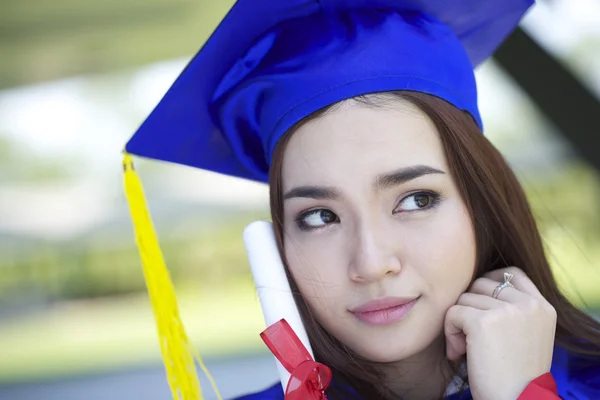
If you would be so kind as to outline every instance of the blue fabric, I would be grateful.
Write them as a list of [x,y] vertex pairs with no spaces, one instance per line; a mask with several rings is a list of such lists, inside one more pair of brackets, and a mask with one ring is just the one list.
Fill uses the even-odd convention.
[[534,0],[244,0],[239,0],[126,145],[126,151],[135,155],[192,166],[234,176],[266,182],[272,153],[279,138],[295,123],[316,110],[341,100],[367,93],[395,90],[417,91],[435,95],[470,113],[481,127],[473,68],[489,57],[515,26]]
[[570,355],[563,349],[556,349],[554,355],[552,369],[551,371],[557,384],[559,391],[559,396],[565,400],[596,400],[600,399],[600,360],[592,361],[581,357],[577,357]]
[[[595,360],[595,362],[578,357],[570,355],[563,349],[556,347],[554,353],[551,371],[557,384],[560,397],[565,400],[600,400],[600,360]],[[280,383],[277,384],[263,391],[241,397],[235,400],[284,400],[283,390]],[[472,400],[470,392],[459,393],[446,397],[446,400]]]

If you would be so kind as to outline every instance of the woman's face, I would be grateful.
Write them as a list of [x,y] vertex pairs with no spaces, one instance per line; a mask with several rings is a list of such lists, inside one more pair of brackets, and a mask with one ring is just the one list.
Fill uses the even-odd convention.
[[452,179],[436,129],[426,115],[408,103],[399,103],[381,108],[370,107],[349,100],[333,111],[303,125],[293,135],[284,154],[282,177],[284,200],[284,248],[289,267],[302,294],[321,325],[331,334],[359,354],[373,361],[384,362],[399,361],[425,350],[441,334],[446,311],[469,286],[475,267],[475,239],[469,214]]

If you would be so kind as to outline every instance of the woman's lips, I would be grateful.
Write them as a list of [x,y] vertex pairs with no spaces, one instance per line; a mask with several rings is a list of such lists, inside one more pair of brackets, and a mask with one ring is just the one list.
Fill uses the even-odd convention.
[[375,326],[392,324],[393,323],[402,320],[411,310],[416,302],[418,301],[419,297],[408,298],[392,297],[388,297],[386,298],[380,299],[368,302],[354,309],[350,310],[359,320],[366,324]]

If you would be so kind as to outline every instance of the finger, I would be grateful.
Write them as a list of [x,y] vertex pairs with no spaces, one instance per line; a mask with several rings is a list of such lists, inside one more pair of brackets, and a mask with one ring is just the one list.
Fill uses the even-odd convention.
[[468,334],[468,326],[469,321],[473,321],[480,317],[483,311],[471,307],[459,305],[453,306],[447,311],[444,326],[444,331],[446,339],[446,346],[447,358],[450,360],[456,360],[466,353],[466,337]]
[[483,276],[498,282],[504,282],[504,272],[508,272],[514,275],[510,282],[520,291],[527,294],[538,297],[543,297],[535,285],[524,272],[520,269],[516,267],[507,267],[491,271],[483,275]]
[[503,302],[490,296],[476,293],[466,292],[461,295],[458,300],[456,304],[459,305],[466,306],[481,310],[488,310],[496,308],[502,305]]
[[[496,288],[499,284],[499,282],[488,278],[482,277],[475,280],[469,289],[469,292],[487,296],[493,299],[492,297],[494,292]],[[517,290],[516,288],[506,287],[501,291],[497,297],[497,300],[513,303],[521,301],[530,296]]]
[[466,354],[466,346],[467,348],[466,336],[463,332],[450,336],[446,336],[446,356],[448,360],[453,361],[457,361]]

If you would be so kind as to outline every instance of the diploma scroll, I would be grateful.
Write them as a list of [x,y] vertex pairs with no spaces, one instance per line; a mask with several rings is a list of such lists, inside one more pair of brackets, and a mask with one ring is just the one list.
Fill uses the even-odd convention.
[[[306,331],[303,325],[288,282],[283,263],[278,250],[271,221],[258,221],[252,223],[245,228],[243,236],[252,273],[266,324],[268,327],[282,319],[286,320],[310,354],[314,358]],[[282,386],[285,392],[291,374],[276,360]]]

